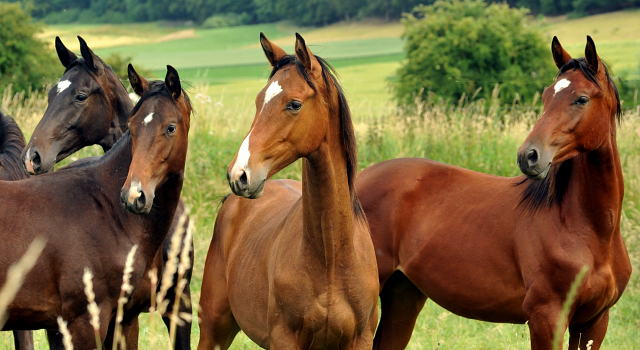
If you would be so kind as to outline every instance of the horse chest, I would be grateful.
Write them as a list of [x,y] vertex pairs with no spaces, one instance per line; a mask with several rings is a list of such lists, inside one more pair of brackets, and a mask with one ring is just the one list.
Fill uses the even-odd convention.
[[363,331],[374,305],[368,298],[358,298],[354,301],[348,292],[349,285],[363,287],[362,283],[328,280],[326,275],[309,273],[305,278],[287,273],[286,269],[276,276],[272,289],[273,293],[269,309],[269,328],[273,330],[282,327],[295,334],[299,342],[306,344],[306,348],[312,347],[325,348],[329,347],[337,348],[352,340]]
[[[361,331],[357,321],[363,318],[356,316],[357,312],[348,301],[328,294],[324,293],[299,304],[288,302],[277,298],[277,307],[273,310],[269,328],[275,330],[282,328],[295,335],[299,343],[304,345],[304,348],[316,348],[320,349],[331,348],[338,348],[354,339]],[[276,330],[276,334],[271,334],[272,339],[278,336]]]

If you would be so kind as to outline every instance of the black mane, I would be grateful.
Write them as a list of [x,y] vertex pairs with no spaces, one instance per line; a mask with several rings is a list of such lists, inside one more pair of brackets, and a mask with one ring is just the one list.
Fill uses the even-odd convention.
[[[561,204],[567,190],[573,166],[573,159],[568,159],[561,163],[552,165],[546,177],[542,180],[535,180],[525,179],[515,184],[518,185],[526,184],[519,205],[526,206],[527,210],[531,212]],[[557,74],[556,79],[569,70],[573,70],[580,69],[586,78],[601,89],[603,88],[601,84],[597,79],[596,74],[592,72],[585,58],[571,59],[564,64]],[[603,64],[608,82],[613,86],[616,100],[616,117],[619,123],[622,112],[619,95],[617,88],[609,73],[607,66]]]
[[526,184],[519,205],[525,205],[528,211],[532,213],[543,208],[550,208],[555,204],[560,205],[566,192],[573,167],[573,160],[569,159],[561,163],[552,165],[546,177],[541,180],[524,179],[515,185]]
[[23,133],[22,132],[14,119],[0,111],[0,172],[4,171],[8,177],[6,180],[20,180],[28,177],[28,175],[24,169],[21,155],[26,145]]
[[[353,210],[357,218],[365,218],[364,213],[355,191],[354,183],[358,166],[357,157],[357,149],[355,137],[350,111],[346,97],[342,88],[337,80],[335,70],[327,61],[320,57],[314,55],[322,67],[322,74],[325,85],[328,89],[327,93],[330,94],[332,87],[336,89],[339,102],[339,116],[341,125],[343,146],[345,147],[347,158],[347,167],[348,185],[352,201]],[[284,67],[290,65],[295,65],[298,71],[304,78],[308,84],[314,91],[318,92],[317,88],[311,79],[303,64],[299,61],[295,55],[285,55],[275,64],[269,77],[270,78],[279,70]]]

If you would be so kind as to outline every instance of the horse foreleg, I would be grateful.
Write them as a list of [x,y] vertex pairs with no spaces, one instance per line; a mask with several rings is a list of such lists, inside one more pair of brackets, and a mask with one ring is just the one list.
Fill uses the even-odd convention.
[[391,275],[384,285],[380,294],[381,306],[381,316],[379,325],[375,335],[373,349],[380,350],[385,350],[404,349],[407,345],[411,337],[417,318],[425,303],[428,298],[402,273],[398,271]]
[[[240,329],[231,310],[228,297],[228,290],[226,279],[224,275],[224,265],[218,257],[213,257],[209,255],[206,260],[203,277],[201,293],[199,318],[200,338],[198,346],[198,350],[225,350],[230,346]],[[210,263],[209,258],[213,258],[215,263]]]
[[33,335],[33,331],[27,331],[25,330],[21,331],[13,330],[14,341],[14,345],[16,350],[34,350]]
[[[179,350],[190,350],[191,320],[183,320],[184,324],[176,326],[175,343],[174,349]],[[183,296],[179,303],[179,314],[185,314],[192,315],[191,297],[189,284],[187,284],[183,292]],[[175,292],[174,288],[171,288],[167,293],[167,300],[170,300],[169,307],[167,311],[167,315],[173,314],[173,308],[175,297]],[[171,321],[171,317],[163,316],[163,321],[169,331],[170,329]]]
[[558,325],[559,316],[562,308],[561,301],[550,304],[534,303],[530,301],[534,298],[529,298],[529,301],[525,296],[525,302],[523,305],[523,310],[528,320],[528,324],[530,332],[532,350],[548,350],[552,349],[553,338],[557,327],[562,327],[560,334],[559,342],[562,346],[566,324]]
[[581,325],[573,325],[569,326],[569,331],[570,335],[569,346],[569,350],[583,350],[587,349],[587,345],[590,345],[590,350],[599,350],[608,328],[609,314],[609,310],[606,310],[596,318],[585,324]]
[[[78,350],[90,350],[96,348],[96,341],[93,329],[89,322],[90,318],[87,314],[86,316],[82,317],[78,317],[68,322],[67,327],[71,336],[71,340],[73,345],[73,349]],[[55,332],[51,332],[52,335]]]
[[[240,329],[230,309],[227,301],[226,305],[222,303],[215,305],[201,305],[202,310],[200,314],[200,338],[198,346],[198,350],[224,350],[229,348],[233,340]],[[206,307],[209,311],[204,311]]]
[[60,333],[58,329],[47,329],[46,332],[47,338],[49,345],[50,350],[65,350],[62,333]]

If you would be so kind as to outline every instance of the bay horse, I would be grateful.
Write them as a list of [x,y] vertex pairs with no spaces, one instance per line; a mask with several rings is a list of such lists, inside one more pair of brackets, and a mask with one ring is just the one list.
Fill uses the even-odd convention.
[[[607,329],[609,310],[621,296],[630,277],[631,265],[620,231],[620,219],[624,187],[620,162],[616,144],[616,116],[620,114],[620,103],[616,88],[605,66],[597,55],[593,40],[588,36],[584,58],[572,59],[554,37],[552,44],[552,53],[559,72],[553,84],[543,92],[544,112],[518,151],[518,163],[524,175],[512,178],[488,175],[424,159],[395,159],[377,164],[362,171],[356,181],[357,192],[368,219],[377,256],[381,289],[381,318],[375,338],[374,349],[404,349],[408,343],[417,317],[427,298],[455,314],[478,320],[507,323],[529,323],[532,349],[551,349],[555,327],[569,328],[569,349],[584,349],[590,340],[592,350],[599,349]],[[562,305],[577,272],[585,265],[589,268],[565,323],[557,324]]]
[[[261,33],[260,41],[266,56],[273,68],[267,85],[256,97],[256,115],[249,132],[227,170],[230,186],[234,194],[225,199],[216,220],[213,237],[205,263],[200,304],[200,338],[198,349],[227,349],[240,329],[261,347],[271,349],[371,349],[377,318],[378,285],[375,256],[366,221],[355,193],[353,183],[357,166],[355,138],[347,101],[330,67],[324,60],[313,55],[300,35],[296,34],[295,55],[288,55]],[[303,158],[303,183],[290,180],[265,180],[298,158]]]
[[[59,82],[51,88],[48,94],[48,106],[42,118],[36,127],[23,154],[24,167],[32,174],[42,174],[52,171],[55,164],[82,148],[90,145],[99,144],[106,153],[128,129],[128,119],[133,106],[129,95],[120,80],[104,61],[91,50],[83,38],[78,37],[82,57],[78,57],[63,44],[58,36],[55,40],[56,53],[65,71]],[[184,203],[180,201],[174,220],[174,225],[158,253],[155,263],[160,276],[167,261],[171,243],[171,238],[177,228],[178,219],[185,211]],[[177,326],[175,350],[190,350],[191,321]],[[189,283],[192,275],[192,267],[184,274],[188,282],[183,293],[186,300],[180,302],[179,312],[191,315],[192,311]],[[53,348],[62,348],[62,338],[58,332],[48,331],[49,341]],[[175,299],[175,289],[178,283],[176,274],[171,288],[167,292],[167,300]],[[146,298],[150,302],[150,292],[141,288],[138,292],[137,298]],[[168,316],[162,315],[165,325],[169,330],[170,320]],[[170,303],[167,313],[171,314],[174,303]],[[191,261],[193,261],[193,243],[191,243]],[[188,219],[184,228],[188,227]],[[135,92],[141,94],[141,89]],[[76,162],[89,161],[85,159]],[[151,285],[148,280],[145,285]]]
[[137,349],[137,315],[147,305],[143,300],[135,300],[136,291],[145,283],[144,277],[152,266],[157,253],[173,223],[173,217],[179,202],[183,181],[191,107],[187,96],[181,88],[178,72],[168,65],[165,81],[148,83],[138,75],[138,88],[145,93],[133,110],[129,123],[129,131],[100,159],[85,162],[51,173],[11,182],[0,181],[0,202],[4,204],[0,216],[0,236],[4,242],[0,256],[0,280],[6,280],[8,266],[20,257],[34,238],[40,236],[47,240],[47,245],[32,271],[27,275],[22,287],[8,308],[8,321],[2,330],[57,329],[57,315],[67,321],[75,349],[93,349],[96,345],[82,280],[84,269],[89,268],[96,277],[93,282],[96,302],[100,310],[100,339],[107,345],[111,340],[110,334],[120,292],[125,257],[134,245],[138,246],[130,282],[135,288],[132,299],[125,307],[123,329],[130,338],[127,343],[129,349]]

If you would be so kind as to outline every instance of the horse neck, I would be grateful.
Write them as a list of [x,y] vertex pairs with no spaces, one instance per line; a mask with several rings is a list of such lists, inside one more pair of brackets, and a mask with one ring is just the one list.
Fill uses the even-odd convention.
[[[141,226],[143,230],[127,230],[130,239],[139,245],[139,250],[147,259],[151,259],[156,253],[169,231],[179,201],[183,183],[183,171],[170,177],[161,185],[156,188],[154,201],[151,213],[144,215],[137,215],[127,212],[120,203],[120,192],[127,177],[132,159],[132,137],[128,131],[123,136],[109,152],[102,157],[95,169],[98,173],[100,187],[109,197],[109,201],[115,202],[113,206],[123,222],[128,222]],[[137,232],[139,236],[134,236]],[[133,215],[134,219],[130,220]]]
[[577,203],[570,203],[568,207],[573,208],[590,221],[596,232],[605,240],[609,240],[612,234],[619,234],[621,212],[624,187],[622,169],[617,147],[615,131],[615,121],[613,121],[610,134],[600,147],[590,152],[582,154],[574,159],[571,179],[568,190],[567,197],[576,199]]
[[129,115],[133,107],[133,105],[125,88],[115,74],[109,70],[105,70],[107,84],[109,88],[108,97],[111,107],[111,114],[110,118],[111,122],[108,134],[99,142],[105,152],[109,150],[123,134],[128,130],[127,125]]
[[[303,206],[303,235],[306,248],[316,257],[323,266],[331,267],[338,256],[342,258],[348,256],[349,250],[353,250],[354,216],[350,191],[348,183],[347,164],[347,156],[341,137],[341,129],[340,122],[336,116],[330,119],[329,131],[320,147],[307,158],[303,159],[302,200]],[[339,254],[335,251],[336,247],[341,250]]]

